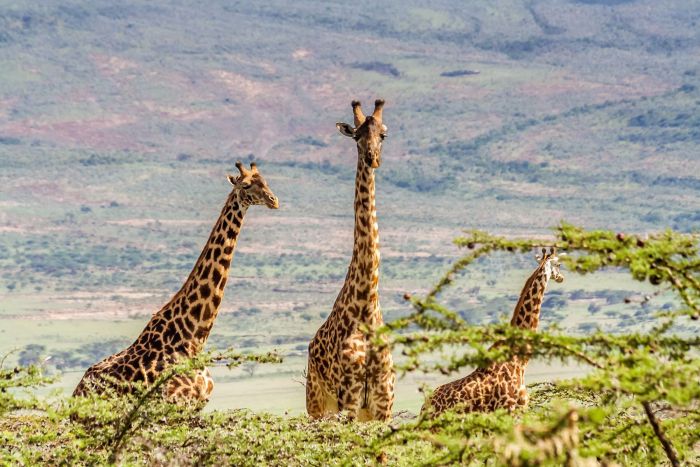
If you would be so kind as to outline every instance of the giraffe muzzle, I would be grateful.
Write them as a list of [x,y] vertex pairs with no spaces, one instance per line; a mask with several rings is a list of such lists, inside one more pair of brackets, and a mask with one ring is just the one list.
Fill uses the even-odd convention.
[[266,204],[268,208],[273,209],[278,209],[279,207],[279,201],[277,197],[273,195],[268,195],[266,199]]
[[375,157],[369,156],[365,158],[365,163],[372,168],[379,168],[381,164],[381,155],[377,157]]

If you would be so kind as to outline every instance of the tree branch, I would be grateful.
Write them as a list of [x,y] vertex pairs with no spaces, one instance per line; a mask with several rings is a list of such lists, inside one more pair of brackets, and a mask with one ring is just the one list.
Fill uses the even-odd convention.
[[663,431],[651,407],[650,401],[643,401],[642,404],[648,419],[653,429],[656,436],[659,440],[672,466],[676,467],[680,466],[678,456],[672,444]]

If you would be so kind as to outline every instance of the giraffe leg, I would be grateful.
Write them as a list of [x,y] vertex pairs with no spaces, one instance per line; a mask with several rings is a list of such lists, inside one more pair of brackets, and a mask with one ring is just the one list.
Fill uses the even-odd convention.
[[352,419],[358,418],[363,400],[364,390],[364,380],[354,373],[358,368],[343,368],[343,374],[338,392],[338,401],[339,411],[346,412],[348,417]]
[[367,345],[364,335],[360,333],[354,333],[347,338],[343,343],[340,356],[340,368],[341,372],[340,381],[338,387],[338,400],[339,410],[346,412],[350,419],[356,419],[360,414],[360,410],[365,405],[366,399],[365,389],[367,382]]
[[371,376],[368,381],[369,386],[367,390],[368,394],[367,414],[370,420],[388,421],[391,420],[394,397],[394,389],[396,377],[393,367],[393,362],[391,354],[387,349],[372,355],[369,363],[368,372]]
[[320,377],[312,362],[309,362],[307,373],[306,386],[306,407],[308,415],[314,419],[318,419],[330,414],[338,411],[338,405],[337,400],[332,400],[325,389]]

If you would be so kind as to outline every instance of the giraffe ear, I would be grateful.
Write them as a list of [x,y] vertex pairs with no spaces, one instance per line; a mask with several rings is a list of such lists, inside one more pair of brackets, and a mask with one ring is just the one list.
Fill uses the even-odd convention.
[[234,186],[235,186],[239,178],[231,174],[227,174],[227,178],[230,184]]
[[341,134],[348,137],[354,138],[355,136],[355,128],[350,125],[346,123],[339,123],[341,122],[335,124]]

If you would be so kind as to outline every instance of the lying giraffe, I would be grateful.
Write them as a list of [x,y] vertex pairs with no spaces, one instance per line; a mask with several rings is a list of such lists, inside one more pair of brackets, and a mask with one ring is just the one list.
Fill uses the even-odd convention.
[[[441,386],[436,389],[422,411],[429,410],[432,415],[436,415],[456,406],[463,412],[484,411],[491,411],[501,408],[513,410],[519,407],[526,407],[529,400],[524,382],[524,372],[530,357],[517,355],[505,362],[492,364],[484,368],[478,368],[466,377]],[[540,311],[546,287],[551,277],[557,282],[562,282],[564,278],[560,271],[560,265],[553,247],[548,254],[544,248],[538,266],[525,283],[511,320],[511,326],[527,329],[536,330],[539,322]],[[497,342],[494,346],[502,344]]]
[[[83,396],[89,393],[101,393],[110,386],[120,392],[130,392],[135,382],[153,383],[162,371],[181,358],[193,357],[203,349],[219,310],[243,219],[248,208],[253,205],[263,205],[276,210],[280,204],[253,162],[247,170],[240,161],[236,163],[240,176],[227,175],[233,188],[201,254],[189,276],[182,287],[162,309],[154,314],[136,341],[126,349],[105,359],[89,368],[74,391],[73,396]],[[169,380],[164,389],[164,396],[171,401],[183,401],[206,402],[213,390],[213,381],[208,370],[196,372],[194,376],[178,375]]]
[[306,405],[308,414],[314,419],[344,411],[350,419],[386,421],[390,419],[393,404],[395,376],[391,354],[388,348],[374,346],[364,332],[376,329],[383,324],[378,295],[379,265],[380,260],[375,195],[375,169],[381,165],[382,142],[386,136],[387,128],[382,122],[383,100],[376,100],[373,114],[365,118],[359,102],[353,100],[354,127],[346,123],[338,123],[337,127],[343,135],[353,138],[357,142],[358,157],[355,187],[355,221],[353,254],[344,284],[326,321],[319,329],[309,346],[306,388]]

